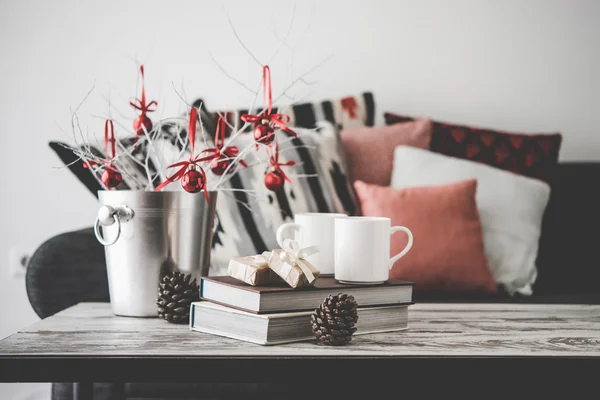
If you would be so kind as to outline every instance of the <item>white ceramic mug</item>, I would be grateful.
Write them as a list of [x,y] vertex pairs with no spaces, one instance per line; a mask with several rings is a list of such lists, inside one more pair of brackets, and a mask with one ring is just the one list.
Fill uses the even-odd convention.
[[[277,241],[280,247],[283,247],[283,241],[288,238],[296,240],[301,248],[312,246],[318,246],[319,252],[305,258],[318,269],[323,274],[334,274],[334,242],[335,244],[334,223],[335,219],[341,217],[346,217],[346,214],[326,213],[297,213],[294,217],[294,222],[282,224],[278,229],[276,235]],[[293,229],[295,232],[295,236],[286,236],[287,232]]]
[[[395,262],[406,254],[412,246],[413,236],[408,228],[401,226],[392,227],[390,218],[370,217],[348,217],[335,219],[335,234],[334,259],[335,277],[340,283],[357,284],[377,284],[389,280],[389,271]],[[405,248],[398,254],[390,258],[390,235],[400,231],[405,232],[408,236],[408,242]]]

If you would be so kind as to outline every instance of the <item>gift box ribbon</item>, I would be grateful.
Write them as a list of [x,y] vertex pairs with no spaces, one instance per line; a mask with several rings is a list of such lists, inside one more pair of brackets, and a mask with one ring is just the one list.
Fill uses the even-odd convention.
[[316,279],[310,268],[305,264],[304,259],[309,256],[318,252],[319,252],[318,246],[311,246],[303,248],[300,248],[299,244],[295,240],[289,239],[284,239],[282,251],[279,254],[280,260],[289,265],[290,269],[297,265],[300,268],[306,277],[309,284],[313,282]]
[[[245,259],[250,262],[243,268],[237,268],[229,269],[230,276],[245,282],[253,277],[251,276],[257,273],[257,269],[261,269],[268,268],[268,260],[266,256],[260,255],[253,256],[245,257]],[[247,268],[249,267],[254,267],[255,269]]]

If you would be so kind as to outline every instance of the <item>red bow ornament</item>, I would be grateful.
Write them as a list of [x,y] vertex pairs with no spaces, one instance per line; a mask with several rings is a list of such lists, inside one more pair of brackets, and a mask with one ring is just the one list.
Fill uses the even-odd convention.
[[136,145],[140,135],[141,136],[146,132],[150,132],[153,126],[152,122],[147,115],[150,112],[155,112],[157,105],[157,101],[152,101],[146,105],[146,98],[144,78],[144,66],[141,64],[140,69],[142,81],[142,85],[141,98],[130,101],[130,105],[136,109],[140,111],[139,118],[134,121],[133,126],[136,136],[135,135],[134,145]]
[[[118,186],[123,180],[121,173],[117,170],[116,166],[112,162],[116,154],[116,147],[114,131],[114,125],[112,120],[105,120],[104,132],[105,150],[107,157],[101,161],[105,163],[101,177],[101,180],[107,189],[112,189]],[[100,163],[91,160],[83,163],[84,168],[89,168],[92,166],[98,165]]]
[[291,181],[281,168],[283,166],[291,166],[295,165],[295,161],[291,160],[285,163],[279,163],[279,150],[277,144],[276,144],[270,157],[269,162],[269,166],[265,174],[264,182],[266,187],[271,191],[276,192],[283,188],[285,181],[292,183]]
[[207,161],[209,157],[194,156],[194,148],[196,131],[197,113],[197,108],[192,108],[190,112],[190,117],[188,133],[189,137],[191,151],[190,160],[178,162],[168,166],[167,168],[179,168],[172,176],[168,178],[156,188],[156,191],[160,191],[169,184],[178,180],[181,180],[182,187],[189,193],[197,193],[204,190],[205,197],[207,202],[209,201],[207,186],[207,179],[204,170],[197,164]]
[[274,127],[276,127],[283,130],[292,136],[297,137],[295,132],[286,126],[290,119],[289,115],[278,113],[273,113],[272,104],[272,93],[270,68],[267,66],[263,66],[263,86],[264,100],[267,105],[267,109],[258,114],[243,114],[240,118],[245,122],[254,124],[254,138],[256,142],[267,145],[273,142],[275,138]]
[[[239,148],[236,146],[224,146],[226,127],[225,121],[220,115],[217,127],[214,143],[215,143],[215,148],[209,148],[202,151],[202,153],[210,153],[210,155],[204,158],[208,161],[213,161],[210,167],[212,172],[216,175],[219,176],[223,175],[228,168],[230,173],[234,171],[234,168],[230,168],[229,167],[232,163],[239,153]],[[247,167],[247,163],[243,160],[238,161],[243,167]]]

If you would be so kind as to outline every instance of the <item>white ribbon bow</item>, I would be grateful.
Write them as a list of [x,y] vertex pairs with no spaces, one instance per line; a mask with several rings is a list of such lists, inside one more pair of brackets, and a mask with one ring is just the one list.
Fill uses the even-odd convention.
[[253,259],[251,265],[255,267],[260,268],[268,266],[268,258],[263,255],[255,255],[250,257],[254,258]]
[[283,243],[283,248],[279,255],[281,261],[285,262],[293,266],[297,265],[302,271],[306,277],[309,284],[313,282],[315,278],[312,272],[302,260],[307,257],[320,251],[319,250],[318,246],[311,246],[301,249],[299,245],[295,240],[289,239],[285,239]]

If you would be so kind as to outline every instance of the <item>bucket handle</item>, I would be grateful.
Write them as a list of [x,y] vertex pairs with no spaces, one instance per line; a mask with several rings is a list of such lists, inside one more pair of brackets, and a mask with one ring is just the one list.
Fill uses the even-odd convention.
[[[97,239],[103,246],[110,246],[116,243],[120,237],[121,233],[121,222],[125,222],[133,218],[134,213],[133,210],[128,207],[123,205],[115,206],[104,205],[99,209],[94,226],[94,232]],[[117,234],[113,241],[106,241],[100,233],[100,226],[109,226],[116,222],[117,224]]]

